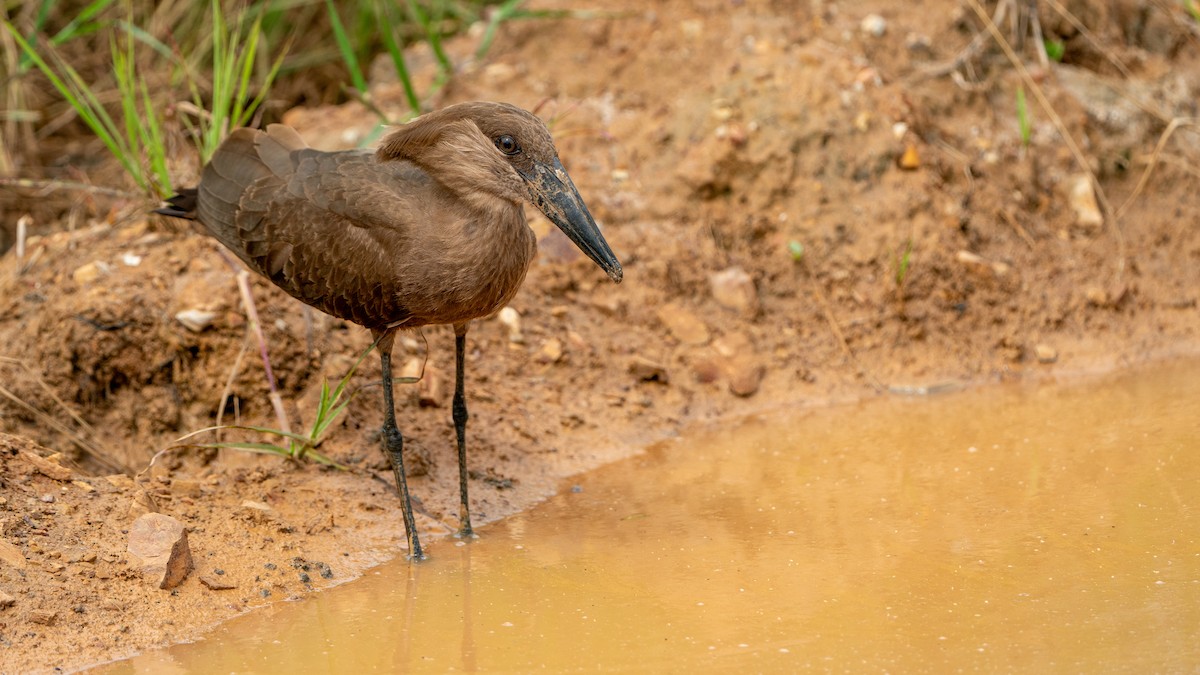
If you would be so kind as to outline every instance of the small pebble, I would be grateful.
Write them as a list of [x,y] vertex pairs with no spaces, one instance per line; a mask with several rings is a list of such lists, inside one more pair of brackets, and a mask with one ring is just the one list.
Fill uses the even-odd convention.
[[1039,344],[1035,346],[1035,352],[1037,360],[1041,363],[1053,363],[1057,360],[1058,356],[1056,349],[1046,344]]
[[877,14],[870,14],[863,18],[860,24],[860,30],[866,34],[876,38],[881,37],[886,33],[887,27],[887,21],[881,16]]

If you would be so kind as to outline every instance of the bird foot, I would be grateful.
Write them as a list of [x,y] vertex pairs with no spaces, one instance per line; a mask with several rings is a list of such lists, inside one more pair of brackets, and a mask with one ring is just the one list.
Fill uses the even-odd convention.
[[468,540],[474,540],[479,538],[479,534],[478,536],[468,524],[467,526],[461,528],[452,536],[457,539]]

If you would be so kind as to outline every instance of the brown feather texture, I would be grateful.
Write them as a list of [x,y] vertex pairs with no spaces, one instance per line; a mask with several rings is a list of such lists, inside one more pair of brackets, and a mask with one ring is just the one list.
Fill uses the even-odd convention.
[[327,152],[310,149],[293,129],[279,125],[234,131],[215,152],[196,189],[180,191],[159,214],[194,219],[252,269],[304,303],[372,330],[378,338],[385,384],[385,437],[402,493],[411,554],[420,557],[403,475],[399,430],[395,430],[391,402],[390,353],[395,330],[434,324],[454,324],[459,353],[454,421],[459,434],[463,532],[469,533],[464,442],[466,412],[462,384],[462,340],[470,320],[491,314],[509,302],[519,288],[536,253],[536,240],[526,221],[523,203],[532,202],[615,281],[621,281],[623,271],[560,161],[548,129],[536,116],[509,104],[476,102],[456,105],[421,116],[391,133],[375,152],[358,150]]

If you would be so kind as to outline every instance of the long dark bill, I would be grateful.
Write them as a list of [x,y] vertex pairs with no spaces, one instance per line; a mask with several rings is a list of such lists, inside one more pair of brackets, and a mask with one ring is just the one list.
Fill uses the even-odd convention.
[[569,176],[556,158],[551,165],[538,163],[534,165],[532,175],[524,175],[525,179],[530,186],[534,204],[573,242],[592,260],[605,271],[612,280],[619,283],[623,277],[623,268],[600,231]]

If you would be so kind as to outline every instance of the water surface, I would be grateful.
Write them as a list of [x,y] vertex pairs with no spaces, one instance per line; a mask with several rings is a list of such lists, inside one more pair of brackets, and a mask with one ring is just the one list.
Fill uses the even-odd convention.
[[1189,362],[1066,385],[1003,385],[932,398],[887,398],[850,406],[781,413],[694,433],[582,477],[548,503],[483,529],[481,539],[466,546],[448,539],[430,546],[431,560],[416,566],[396,561],[355,582],[229,622],[200,643],[152,652],[105,668],[103,672],[182,672],[637,671],[752,670],[924,671],[1195,672],[1200,661],[1200,363]]

